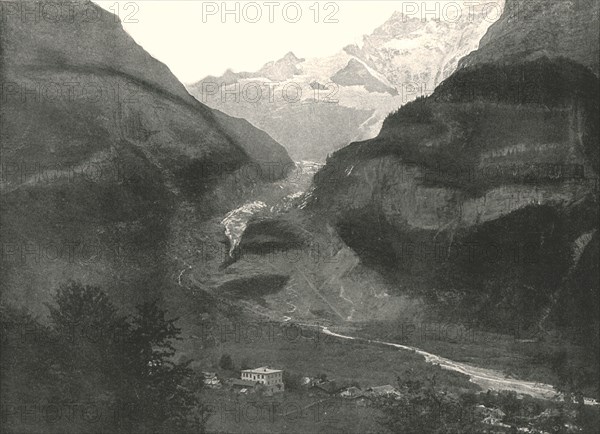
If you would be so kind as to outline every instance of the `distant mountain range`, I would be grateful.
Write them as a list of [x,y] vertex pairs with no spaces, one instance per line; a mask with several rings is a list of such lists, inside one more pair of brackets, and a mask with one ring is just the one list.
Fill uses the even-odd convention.
[[309,159],[322,160],[330,153],[354,141],[368,139],[377,135],[386,116],[392,111],[417,97],[430,94],[438,84],[454,72],[460,59],[478,47],[479,41],[491,23],[490,18],[477,9],[471,18],[465,15],[460,21],[426,20],[397,12],[371,34],[364,37],[362,45],[350,45],[329,57],[308,59],[300,58],[290,52],[277,61],[267,63],[259,71],[237,73],[229,70],[219,77],[209,76],[187,88],[199,101],[233,116],[244,118],[265,131],[284,146],[295,160]]

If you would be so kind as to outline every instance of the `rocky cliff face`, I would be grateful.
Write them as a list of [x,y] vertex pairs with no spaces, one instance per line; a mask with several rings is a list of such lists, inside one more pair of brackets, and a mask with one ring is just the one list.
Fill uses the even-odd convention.
[[289,53],[277,61],[268,63],[258,71],[235,73],[229,70],[221,77],[209,77],[189,87],[190,92],[200,101],[234,116],[243,117],[267,132],[287,148],[294,159],[323,161],[327,155],[353,141],[370,139],[377,135],[386,116],[396,108],[420,96],[429,95],[437,85],[456,69],[459,59],[475,49],[492,20],[478,8],[470,17],[464,4],[462,18],[453,22],[446,18],[421,20],[420,16],[408,16],[398,12],[370,35],[365,36],[362,46],[352,45],[329,57],[303,59]]
[[479,49],[460,61],[460,66],[464,67],[480,63],[497,62],[501,61],[510,63],[519,60],[530,60],[542,57],[565,57],[590,68],[598,75],[599,70],[600,43],[598,38],[599,30],[599,2],[595,0],[569,0],[565,1],[555,0],[507,0],[502,17],[491,26],[481,41]]
[[[377,139],[352,144],[334,154],[315,178],[315,188],[309,208],[335,226],[341,238],[368,264],[393,280],[401,293],[418,293],[438,302],[446,314],[464,315],[498,325],[517,320],[542,327],[552,314],[571,324],[578,321],[577,310],[590,303],[598,306],[597,266],[582,271],[579,261],[580,241],[597,233],[598,118],[599,81],[587,65],[554,56],[529,58],[502,53],[502,62],[478,63],[473,59],[484,59],[496,42],[492,28],[481,50],[469,55],[462,68],[441,84],[430,97],[411,102],[387,118]],[[555,6],[551,3],[540,4],[542,18],[536,25],[563,40],[562,30],[553,21]],[[512,45],[506,39],[521,37],[505,15],[499,21],[507,23],[503,43],[508,51]],[[587,274],[586,297],[571,284],[575,272]],[[565,313],[557,301],[577,292],[580,296]],[[573,39],[581,59],[592,57]],[[580,323],[598,321],[590,317]],[[590,241],[583,250],[594,248]]]
[[22,15],[19,8],[39,9],[36,2],[23,1],[12,4],[19,13],[7,14],[1,28],[2,124],[2,195],[1,232],[3,244],[2,299],[39,309],[59,283],[71,278],[104,286],[126,305],[158,291],[169,277],[171,218],[181,204],[195,208],[200,216],[210,216],[236,207],[247,188],[278,179],[293,166],[285,150],[268,135],[247,123],[206,107],[193,98],[164,65],[152,58],[125,33],[116,17],[88,1],[74,3],[57,17]]

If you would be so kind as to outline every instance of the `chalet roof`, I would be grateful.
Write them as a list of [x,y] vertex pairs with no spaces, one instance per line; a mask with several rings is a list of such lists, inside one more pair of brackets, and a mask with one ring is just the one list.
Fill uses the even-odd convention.
[[385,385],[383,386],[378,386],[367,389],[367,392],[371,392],[371,393],[380,395],[383,394],[398,394],[398,392],[393,385]]
[[339,391],[340,389],[336,384],[334,381],[328,381],[326,382],[318,383],[313,386],[328,393],[335,393]]
[[240,372],[255,374],[268,374],[284,372],[282,370],[278,370],[269,368],[265,366],[266,367],[261,367],[253,369],[243,370]]
[[361,398],[367,396],[364,392],[359,389],[354,388],[350,388],[341,392],[340,396],[344,398],[356,399]]
[[361,395],[363,394],[362,390],[354,386],[352,386],[343,391],[342,393],[345,393],[351,395]]

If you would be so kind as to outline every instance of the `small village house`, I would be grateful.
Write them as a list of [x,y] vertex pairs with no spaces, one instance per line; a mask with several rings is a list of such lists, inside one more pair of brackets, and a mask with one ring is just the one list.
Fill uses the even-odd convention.
[[284,391],[283,375],[283,371],[266,367],[259,367],[259,368],[244,370],[241,371],[241,380],[260,384],[265,387],[268,391],[275,392]]
[[354,386],[352,386],[341,392],[340,395],[341,397],[351,399],[356,399],[360,398],[364,396],[364,394],[361,389],[358,388]]
[[217,373],[211,372],[202,372],[203,377],[203,381],[205,385],[212,388],[216,388],[221,386],[221,383],[216,374]]
[[338,393],[341,389],[341,387],[337,385],[335,381],[327,380],[329,381],[325,381],[319,382],[314,384],[313,388],[315,390],[329,394],[334,394]]
[[230,384],[232,388],[237,390],[241,393],[247,393],[248,391],[253,392],[255,391],[255,386],[257,386],[257,383],[251,381],[238,379],[232,379],[227,383]]
[[392,385],[385,385],[381,386],[371,387],[367,389],[365,395],[370,397],[389,396],[396,396],[396,397],[400,396],[400,392]]

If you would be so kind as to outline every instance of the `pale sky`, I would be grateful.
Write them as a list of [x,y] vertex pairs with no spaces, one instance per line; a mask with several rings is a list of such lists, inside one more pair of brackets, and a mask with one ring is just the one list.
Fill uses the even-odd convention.
[[[402,1],[302,1],[292,2],[284,1],[272,2],[259,0],[255,2],[241,1],[228,1],[225,6],[233,11],[238,3],[240,20],[237,24],[235,14],[222,16],[222,1],[209,2],[199,0],[177,1],[150,0],[136,1],[94,0],[102,7],[114,13],[118,11],[125,30],[154,57],[166,64],[181,81],[187,84],[201,79],[208,75],[221,75],[228,67],[237,72],[258,70],[265,62],[279,59],[292,50],[297,57],[312,57],[332,55],[350,43],[361,43],[363,34],[369,34],[388,19],[395,10],[401,10]],[[296,5],[300,6],[301,16],[295,24],[298,9]],[[318,6],[319,14],[315,14],[315,2]]]

